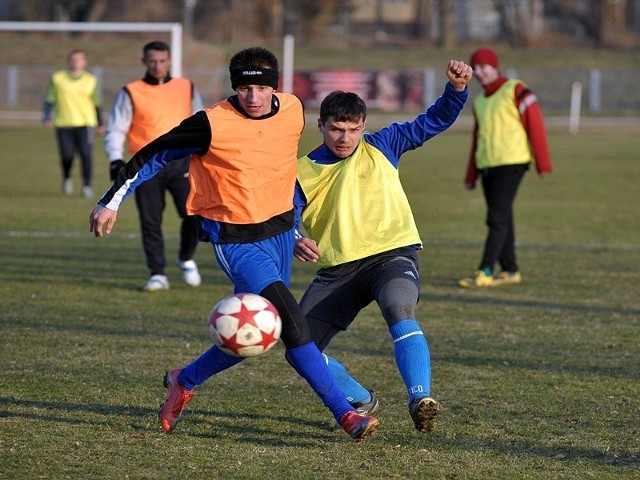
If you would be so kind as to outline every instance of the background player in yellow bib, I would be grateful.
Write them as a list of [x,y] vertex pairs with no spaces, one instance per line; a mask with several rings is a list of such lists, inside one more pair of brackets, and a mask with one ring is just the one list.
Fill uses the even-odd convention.
[[[301,300],[301,309],[308,317],[313,338],[320,350],[324,350],[335,335],[347,329],[360,310],[375,300],[379,306],[393,340],[396,363],[407,389],[409,412],[417,431],[430,432],[440,408],[439,403],[430,396],[431,378],[430,356],[427,341],[417,320],[415,308],[419,298],[420,284],[417,251],[423,247],[407,198],[401,184],[398,172],[401,156],[406,152],[417,148],[453,124],[464,105],[468,95],[467,85],[472,76],[472,68],[461,61],[451,60],[445,69],[448,80],[443,93],[430,108],[410,122],[392,124],[372,134],[365,132],[366,103],[354,93],[338,91],[330,93],[321,103],[318,126],[323,138],[323,144],[299,160],[295,200],[297,227],[303,226],[307,237],[298,228],[294,256],[300,260],[318,263],[320,269]],[[326,361],[350,403],[363,414],[372,415],[378,408],[377,396],[357,383],[334,358],[325,355]]]
[[[517,264],[515,248],[515,230],[513,216],[513,202],[522,179],[533,159],[541,178],[550,173],[552,169],[542,115],[535,95],[522,81],[508,78],[500,74],[497,54],[489,48],[480,48],[473,53],[470,61],[477,79],[483,87],[483,92],[474,98],[473,108],[475,123],[471,150],[464,182],[467,189],[475,188],[477,178],[481,177],[487,208],[486,221],[488,232],[481,261],[475,273],[458,281],[461,287],[487,287],[520,283],[522,278]],[[502,270],[495,276],[493,270],[497,262]]]
[[68,195],[73,193],[73,183],[71,173],[74,156],[78,154],[81,160],[81,170],[83,182],[82,195],[86,198],[93,197],[92,183],[93,163],[93,147],[95,132],[102,133],[101,99],[96,76],[86,70],[88,62],[84,51],[77,49],[68,53],[67,60],[67,69],[57,71],[51,77],[45,95],[42,123],[48,127],[54,125],[59,152],[62,172],[62,192]]

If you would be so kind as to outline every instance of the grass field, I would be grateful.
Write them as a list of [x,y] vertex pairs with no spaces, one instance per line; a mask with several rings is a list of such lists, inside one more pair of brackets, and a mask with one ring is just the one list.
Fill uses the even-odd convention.
[[[186,364],[207,348],[206,317],[211,306],[231,289],[214,262],[210,246],[202,244],[197,255],[205,284],[194,290],[182,284],[176,267],[169,270],[172,290],[152,295],[139,290],[146,278],[133,200],[124,205],[112,236],[98,241],[88,233],[87,218],[93,202],[61,194],[53,132],[38,128],[1,129],[0,201],[0,479],[102,479],[106,478],[311,479],[640,479],[640,189],[640,131],[586,131],[575,137],[552,131],[550,141],[555,173],[542,181],[531,171],[525,178],[516,205],[519,256],[525,283],[516,287],[463,291],[456,286],[457,279],[471,272],[479,260],[485,231],[481,191],[465,192],[462,183],[470,132],[454,129],[405,157],[400,169],[427,249],[421,255],[423,287],[418,313],[432,351],[433,395],[443,403],[440,425],[429,435],[415,433],[406,409],[404,387],[395,368],[389,336],[376,308],[366,308],[349,332],[329,347],[365,385],[377,391],[382,404],[378,434],[360,445],[330,429],[330,415],[283,359],[281,344],[263,357],[236,367],[201,386],[174,434],[162,433],[155,413],[165,394],[160,380],[165,369]],[[107,188],[107,168],[101,144],[96,145],[96,191]],[[177,249],[177,220],[169,207],[165,224],[171,260]],[[297,263],[292,288],[299,297],[315,271]],[[317,132],[310,127],[301,150],[317,143]],[[79,173],[75,165],[75,188],[79,191]]]

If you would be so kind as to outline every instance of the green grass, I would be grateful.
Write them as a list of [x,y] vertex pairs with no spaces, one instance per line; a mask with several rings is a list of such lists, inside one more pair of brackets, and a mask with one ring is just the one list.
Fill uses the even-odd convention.
[[[89,234],[86,221],[93,202],[61,194],[53,132],[41,128],[0,130],[2,153],[0,194],[0,479],[189,478],[246,479],[280,478],[587,479],[640,479],[640,268],[640,173],[638,132],[590,131],[573,137],[554,131],[549,138],[556,172],[544,180],[528,172],[515,205],[523,286],[464,291],[456,287],[456,280],[471,271],[479,260],[485,231],[481,191],[465,192],[462,185],[470,132],[454,129],[405,157],[400,168],[426,247],[421,256],[423,287],[418,314],[432,351],[433,393],[443,404],[440,424],[431,435],[415,433],[406,409],[406,396],[394,363],[390,338],[376,308],[365,309],[350,331],[333,342],[329,351],[343,361],[364,384],[377,391],[382,403],[379,433],[360,445],[329,429],[331,416],[283,359],[281,347],[203,384],[174,435],[162,434],[155,413],[165,393],[160,380],[165,369],[188,363],[209,345],[204,320],[211,306],[231,289],[214,262],[210,246],[200,245],[197,255],[205,284],[196,290],[182,285],[177,268],[169,269],[171,291],[152,295],[139,291],[146,278],[133,200],[125,204],[111,238],[96,240]],[[169,259],[177,249],[177,220],[170,206],[165,220]],[[315,271],[296,263],[292,289],[299,297]],[[107,188],[107,162],[96,144],[96,191]],[[301,149],[307,150],[319,140],[312,124]],[[80,185],[75,167],[76,192]]]

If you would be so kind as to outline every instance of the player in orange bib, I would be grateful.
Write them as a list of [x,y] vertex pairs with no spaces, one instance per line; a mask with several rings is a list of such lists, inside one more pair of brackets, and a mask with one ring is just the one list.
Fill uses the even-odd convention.
[[[280,313],[283,325],[281,337],[286,349],[287,360],[310,385],[346,432],[359,442],[376,430],[378,420],[371,416],[360,416],[349,403],[335,381],[322,355],[312,339],[308,323],[295,298],[288,289],[294,242],[294,216],[293,199],[296,176],[298,142],[304,126],[303,105],[296,96],[276,92],[279,77],[277,58],[264,48],[248,48],[231,57],[229,68],[234,95],[188,118],[178,126],[141,149],[120,171],[114,183],[90,214],[90,229],[99,238],[112,231],[120,204],[138,185],[148,180],[177,158],[191,155],[189,174],[191,190],[187,206],[188,213],[200,216],[203,239],[212,243],[217,262],[233,283],[235,293],[256,293],[271,301]],[[193,389],[214,375],[241,362],[244,358],[228,355],[215,344],[186,367],[173,369],[164,377],[168,394],[159,412],[162,428],[169,433],[173,430],[185,406],[193,398]]]

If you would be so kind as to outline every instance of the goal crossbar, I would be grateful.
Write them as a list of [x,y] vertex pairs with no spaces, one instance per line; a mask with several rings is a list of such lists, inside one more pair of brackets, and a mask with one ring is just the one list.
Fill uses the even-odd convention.
[[14,22],[0,21],[0,31],[51,31],[66,32],[75,31],[98,32],[169,32],[171,35],[171,75],[179,78],[182,74],[182,25],[179,23],[168,23],[160,22],[156,23],[148,22],[28,22]]

